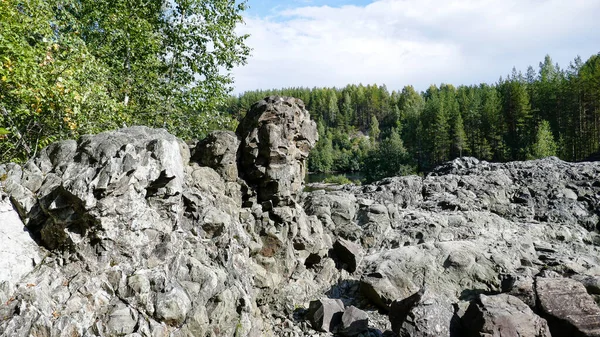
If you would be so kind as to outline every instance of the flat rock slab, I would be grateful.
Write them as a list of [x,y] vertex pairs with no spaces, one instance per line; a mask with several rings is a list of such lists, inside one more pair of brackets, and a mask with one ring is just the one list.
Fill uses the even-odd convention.
[[600,309],[586,290],[583,284],[575,280],[564,278],[542,278],[538,277],[536,280],[536,289],[541,309],[544,314],[548,316],[548,322],[553,335],[562,336],[600,336]]

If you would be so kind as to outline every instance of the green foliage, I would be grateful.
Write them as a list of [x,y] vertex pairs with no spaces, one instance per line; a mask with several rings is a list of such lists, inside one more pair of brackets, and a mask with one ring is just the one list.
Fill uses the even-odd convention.
[[341,175],[336,175],[325,178],[323,181],[325,183],[337,184],[340,185],[352,184],[355,183],[346,177],[347,176]]
[[235,127],[232,117],[218,111],[227,98],[232,80],[229,73],[233,66],[244,63],[249,50],[244,44],[245,36],[235,35],[235,25],[243,20],[240,13],[246,6],[229,0],[186,0],[145,2],[140,0],[83,1],[63,0],[5,0],[0,2],[0,120],[3,131],[0,135],[0,161],[23,161],[35,154],[38,149],[56,140],[133,124],[165,127],[174,133],[185,138],[197,137],[210,129]]
[[114,127],[118,122],[118,105],[109,98],[109,89],[105,84],[108,73],[92,55],[77,31],[72,29],[73,17],[68,10],[70,3],[34,0],[23,1],[8,0],[0,2],[0,95],[0,123],[9,131],[0,141],[1,161],[13,160],[22,161],[35,154],[36,150],[58,139],[77,136],[82,133],[93,132],[106,128]]
[[386,177],[398,175],[405,175],[415,173],[415,169],[410,163],[410,156],[404,147],[401,139],[397,132],[394,130],[389,137],[383,140],[380,144],[369,151],[365,159],[363,171],[368,182],[374,181]]
[[557,145],[555,141],[548,121],[543,120],[538,127],[536,136],[536,140],[532,148],[532,158],[542,158],[550,156],[556,156],[557,152]]
[[[555,153],[565,160],[580,160],[600,150],[600,56],[595,55],[585,62],[577,57],[567,69],[560,69],[547,55],[537,71],[530,66],[525,76],[514,69],[510,75],[494,84],[455,87],[450,85],[431,86],[426,92],[417,92],[411,85],[390,93],[385,86],[369,85],[349,85],[343,88],[291,88],[276,90],[247,92],[231,102],[227,111],[238,111],[240,115],[255,101],[271,93],[302,98],[313,118],[318,121],[321,139],[309,159],[310,171],[351,171],[371,169],[373,178],[399,173],[384,168],[377,161],[385,156],[378,140],[391,138],[397,130],[407,154],[407,161],[399,160],[423,173],[444,161],[467,155],[490,161],[505,161],[526,159],[539,152],[538,129],[548,130],[558,138]],[[545,149],[552,149],[546,136]]]
[[380,134],[381,132],[379,127],[379,123],[376,117],[374,115],[371,119],[371,121],[369,129],[369,134],[373,142],[377,142],[379,139]]

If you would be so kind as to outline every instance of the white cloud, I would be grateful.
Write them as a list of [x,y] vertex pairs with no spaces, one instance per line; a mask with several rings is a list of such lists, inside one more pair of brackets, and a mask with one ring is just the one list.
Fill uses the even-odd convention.
[[508,74],[513,66],[524,71],[529,64],[535,67],[547,53],[564,66],[578,54],[585,58],[600,51],[600,21],[596,18],[600,11],[600,0],[378,0],[364,7],[353,6],[333,7],[305,7],[280,11],[268,18],[245,17],[246,24],[239,27],[240,32],[252,34],[247,43],[254,49],[247,65],[234,71],[236,91],[301,86],[344,86],[351,83],[386,84],[389,89],[401,89],[404,85],[411,84],[422,90],[434,83],[470,84],[496,81],[500,75]]

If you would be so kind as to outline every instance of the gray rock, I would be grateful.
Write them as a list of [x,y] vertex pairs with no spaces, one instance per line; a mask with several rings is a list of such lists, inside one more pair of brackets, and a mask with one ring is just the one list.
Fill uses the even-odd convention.
[[367,313],[353,306],[349,306],[345,308],[345,309],[341,319],[341,323],[337,331],[337,333],[343,336],[355,336],[359,334],[368,330],[369,322],[369,318]]
[[341,264],[341,267],[351,273],[355,272],[361,261],[362,257],[362,250],[361,246],[357,244],[340,238],[334,243],[333,247],[333,251],[336,257]]
[[379,271],[365,275],[361,278],[360,287],[361,294],[382,310],[388,311],[393,301],[402,299],[407,297],[411,294],[418,290],[418,288],[412,281],[412,279],[394,269],[383,271]]
[[230,181],[234,182],[238,179],[237,158],[237,153],[240,142],[235,133],[230,131],[213,131],[204,139],[197,144],[192,155],[192,160],[197,162],[201,165],[211,167],[221,175],[225,181]]
[[21,279],[25,275],[33,270],[37,264],[39,264],[43,255],[42,251],[32,238],[16,212],[6,197],[0,189],[0,283],[4,282],[13,285]]
[[534,287],[534,281],[532,277],[522,276],[516,276],[516,278],[509,280],[510,284],[510,289],[506,289],[507,293],[518,298],[530,307],[532,310],[536,308],[536,301],[537,299]]
[[471,303],[466,312],[462,318],[462,323],[465,328],[467,336],[496,336],[551,337],[547,322],[534,313],[524,302],[513,296],[506,294],[501,294],[490,296],[480,295],[479,299]]
[[310,119],[309,114],[301,100],[289,97],[270,96],[253,105],[238,127],[236,133],[241,139],[239,169],[242,177],[248,184],[256,189],[258,202],[271,201],[274,206],[291,204],[302,190],[306,168],[306,159],[318,139],[316,123]]
[[173,326],[179,326],[185,319],[192,306],[192,304],[188,296],[184,290],[178,287],[175,287],[168,292],[157,294],[155,306],[156,308],[156,317],[161,321]]
[[430,337],[437,336],[450,336],[452,331],[458,331],[456,320],[451,303],[445,300],[440,298],[422,288],[421,290],[404,299],[395,301],[390,305],[389,317],[391,322],[392,330],[400,336]]
[[338,299],[321,299],[319,300],[311,301],[308,311],[307,317],[310,322],[314,330],[325,332],[333,332],[342,321],[342,317],[344,313],[344,305],[342,301]]
[[137,314],[134,310],[123,303],[119,303],[109,310],[106,325],[106,333],[109,335],[122,335],[129,334],[133,333],[138,319]]
[[[0,276],[11,279],[0,282],[0,336],[107,335],[155,336],[224,335],[249,336],[323,336],[302,319],[310,299],[329,296],[366,311],[369,329],[357,335],[379,336],[392,328],[403,335],[426,336],[461,335],[456,317],[464,316],[470,301],[479,300],[481,293],[510,293],[535,308],[536,292],[545,296],[546,307],[562,305],[547,315],[551,329],[572,326],[564,335],[594,335],[596,311],[584,289],[597,294],[598,263],[600,186],[600,163],[568,163],[555,159],[493,164],[464,157],[446,164],[425,177],[391,177],[370,185],[339,187],[334,191],[301,192],[304,161],[317,136],[313,125],[299,100],[268,98],[240,125],[238,153],[232,133],[213,133],[214,139],[195,148],[192,161],[187,145],[165,131],[140,127],[128,128],[49,145],[26,165],[0,164],[0,188],[5,211],[0,212]],[[321,330],[340,329],[344,305],[332,299],[327,312],[321,310]],[[580,286],[576,290],[548,288],[533,278],[559,280],[566,275]],[[349,261],[336,261],[352,271],[337,268],[331,252],[335,241]],[[428,289],[418,301],[405,302],[422,287]],[[391,312],[392,322],[384,313],[392,303],[405,303]],[[238,172],[245,179],[233,179],[236,159]],[[35,266],[26,262],[34,255]],[[357,244],[344,247],[343,240]]]
[[548,322],[552,335],[569,336],[600,336],[600,309],[581,283],[571,279],[561,278],[550,278],[538,277],[536,280],[536,290],[538,297],[541,311],[548,316]]

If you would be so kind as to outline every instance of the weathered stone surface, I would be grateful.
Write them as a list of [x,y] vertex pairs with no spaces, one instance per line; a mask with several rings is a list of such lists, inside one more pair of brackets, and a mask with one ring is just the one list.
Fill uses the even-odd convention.
[[138,319],[136,311],[121,302],[110,309],[108,314],[106,326],[106,333],[109,335],[124,335],[133,333]]
[[499,337],[504,336],[537,337],[551,337],[547,322],[534,313],[524,302],[513,296],[504,294],[490,296],[480,295],[478,300],[472,302],[462,318],[462,322],[467,336],[490,336]]
[[[0,296],[8,306],[0,306],[0,335],[27,336],[38,330],[41,335],[104,335],[137,334],[141,336],[168,335],[176,336],[179,331],[221,331],[234,333],[239,321],[245,336],[262,336],[262,320],[254,300],[255,291],[248,287],[254,276],[244,271],[253,267],[246,245],[252,240],[238,219],[241,200],[236,200],[219,174],[211,168],[189,163],[189,149],[182,141],[162,130],[134,127],[51,145],[23,167],[11,164],[0,166],[0,189],[9,195],[32,236],[49,250],[44,262],[33,267],[30,256],[40,250],[31,238],[21,246],[28,251],[18,254],[26,260],[18,268],[29,268],[14,281],[16,288],[0,284]],[[5,199],[0,224],[14,223],[14,213],[4,212]],[[237,311],[239,298],[246,298],[244,311]],[[20,226],[20,236],[30,237]],[[1,238],[13,240],[16,236]]]
[[175,287],[168,292],[158,294],[156,297],[156,301],[155,305],[157,318],[162,321],[170,325],[177,326],[182,324],[191,308],[191,302],[188,296],[184,290],[178,287]]
[[550,278],[538,277],[536,280],[536,290],[538,297],[541,310],[547,317],[550,328],[553,335],[568,336],[600,336],[600,309],[581,283],[574,280],[563,278]]
[[333,248],[333,252],[340,263],[342,268],[346,270],[351,273],[355,272],[362,259],[362,249],[360,245],[340,238],[334,243]]
[[[553,158],[535,161],[494,164],[463,157],[445,164],[427,176],[393,177],[365,186],[343,186],[334,191],[302,192],[300,180],[305,157],[314,141],[313,126],[297,100],[266,99],[238,131],[248,130],[240,139],[238,171],[244,179],[233,179],[232,154],[235,147],[231,132],[218,135],[210,144],[218,144],[220,137],[232,140],[202,152],[197,147],[191,160],[188,145],[163,130],[134,127],[52,144],[25,165],[0,164],[0,188],[12,205],[0,214],[0,231],[16,219],[13,207],[21,218],[19,236],[29,243],[0,252],[20,259],[42,251],[45,258],[35,265],[5,264],[0,276],[11,275],[11,282],[0,282],[0,336],[105,336],[125,334],[132,336],[329,336],[331,332],[315,331],[306,320],[311,299],[336,298],[338,316],[345,306],[360,308],[368,317],[369,329],[358,336],[389,336],[391,329],[408,336],[462,336],[459,316],[464,316],[471,301],[479,301],[480,294],[505,293],[517,296],[537,311],[538,280],[571,278],[580,285],[575,296],[561,298],[564,327],[570,316],[587,320],[568,323],[593,336],[595,309],[586,293],[597,294],[600,266],[598,262],[600,186],[600,163],[566,163]],[[356,268],[353,272],[336,268],[348,264],[331,253],[335,242],[352,241]],[[419,300],[387,316],[391,302],[401,303],[421,288],[428,289]],[[214,150],[212,159],[200,166],[198,157]],[[553,331],[552,315],[545,315]]]
[[256,189],[258,202],[271,201],[275,206],[290,204],[302,190],[306,168],[305,161],[318,138],[316,123],[310,119],[309,114],[301,100],[288,97],[271,96],[254,104],[236,130],[236,134],[241,138],[240,155],[240,174],[248,183]]
[[210,133],[207,137],[199,142],[196,146],[192,155],[191,159],[203,166],[207,166],[213,168],[226,181],[234,182],[238,179],[237,160],[237,153],[240,142],[235,133],[230,131],[215,131]]
[[[6,196],[0,190],[0,283],[7,282],[13,285],[22,278],[26,274],[32,271],[37,264],[41,262],[43,254],[41,250],[29,234],[26,228]],[[4,298],[0,294],[0,302],[5,302]]]
[[337,333],[343,336],[355,336],[359,334],[368,330],[369,323],[369,319],[367,313],[359,309],[354,306],[348,306],[344,311],[341,319],[341,323],[337,331]]
[[313,329],[325,332],[333,332],[342,321],[342,317],[344,313],[344,305],[342,301],[338,299],[321,299],[319,300],[311,301],[307,317],[310,322]]
[[378,271],[365,275],[361,278],[360,289],[361,293],[375,305],[387,312],[393,301],[404,299],[419,289],[411,279],[398,270],[392,265],[382,265]]
[[389,314],[392,330],[400,336],[428,337],[439,336],[451,336],[451,331],[460,331],[455,317],[451,303],[442,298],[438,298],[433,294],[422,288],[419,291],[404,299],[395,301],[391,304]]

